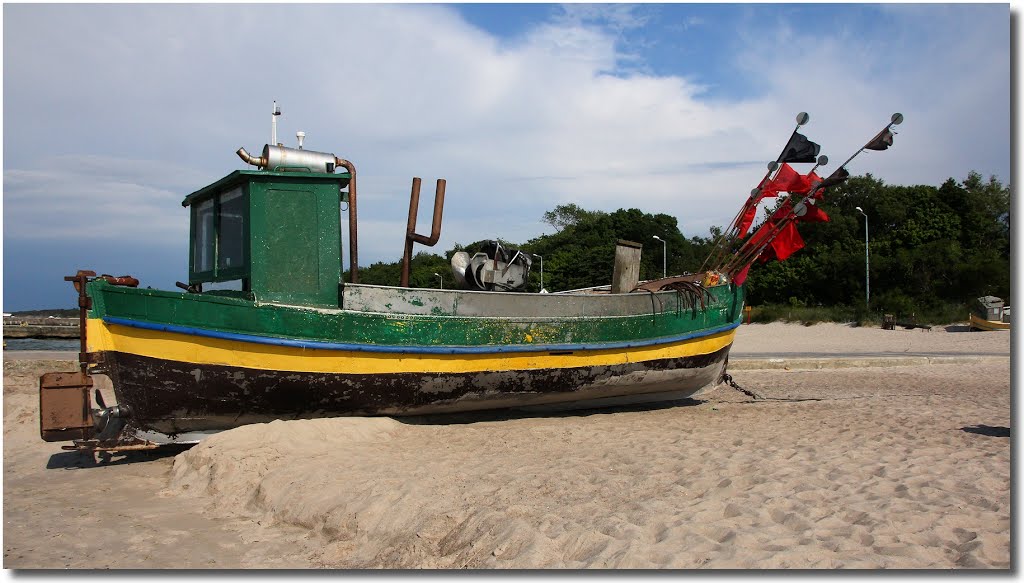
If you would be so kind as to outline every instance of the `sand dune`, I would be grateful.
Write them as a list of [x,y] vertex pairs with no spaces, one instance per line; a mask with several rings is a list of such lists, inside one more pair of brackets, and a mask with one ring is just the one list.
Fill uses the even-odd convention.
[[[106,487],[153,497],[149,520],[160,524],[170,512],[202,514],[205,526],[174,540],[181,567],[210,566],[211,532],[218,532],[217,566],[293,566],[363,568],[1010,568],[1010,364],[1008,358],[974,364],[816,370],[742,370],[733,374],[739,384],[756,398],[724,385],[694,401],[543,416],[519,416],[505,413],[400,420],[381,418],[280,421],[223,432],[170,459],[112,468],[122,480]],[[52,565],[21,549],[40,547],[42,534],[17,526],[28,516],[48,511],[54,500],[32,501],[28,484],[48,479],[37,467],[56,446],[28,441],[35,418],[30,394],[5,385],[5,567]],[[916,352],[1009,353],[1009,335],[793,326],[743,326],[736,347],[758,335],[748,351],[807,343],[816,350],[899,351],[910,342]],[[87,544],[97,524],[61,514],[65,531],[80,529],[77,545]],[[124,534],[129,546],[159,535],[141,523]],[[116,566],[146,566],[136,557],[112,563]],[[84,488],[98,479],[83,474]]]
[[1008,367],[987,367],[924,368],[746,373],[745,387],[774,400],[754,400],[729,388],[718,389],[701,403],[546,417],[502,417],[456,425],[416,425],[388,419],[345,419],[272,423],[218,435],[175,459],[170,488],[214,497],[217,506],[311,529],[328,543],[320,560],[324,565],[352,567],[527,568],[939,568],[1009,567],[1009,439],[964,428],[1009,427],[1008,386],[989,379],[1009,376]]

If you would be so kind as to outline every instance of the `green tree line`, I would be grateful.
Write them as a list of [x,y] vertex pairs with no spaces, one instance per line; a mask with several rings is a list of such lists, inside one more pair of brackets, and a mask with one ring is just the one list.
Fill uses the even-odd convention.
[[[994,177],[986,181],[974,171],[961,182],[951,178],[939,186],[894,186],[868,175],[855,177],[829,190],[820,205],[830,216],[830,222],[798,224],[806,246],[784,262],[754,263],[746,284],[750,305],[842,306],[873,313],[923,316],[959,312],[977,296],[994,295],[1010,300],[1010,191]],[[505,241],[501,244],[543,257],[544,287],[553,292],[610,283],[617,239],[642,243],[640,279],[656,279],[662,275],[663,249],[667,249],[666,270],[669,275],[699,271],[722,229],[713,226],[706,236],[684,236],[675,217],[625,208],[610,212],[585,209],[568,203],[543,214],[543,220],[556,230],[520,244]],[[442,256],[421,250],[412,258],[410,284],[414,287],[439,287],[439,273],[448,288],[452,283],[450,259],[456,251],[476,252],[483,241],[453,247]],[[360,269],[361,283],[398,285],[401,261],[381,262]],[[870,259],[870,307],[865,303],[865,218],[855,207],[861,207],[867,216]],[[540,290],[540,260],[535,257],[528,291]]]

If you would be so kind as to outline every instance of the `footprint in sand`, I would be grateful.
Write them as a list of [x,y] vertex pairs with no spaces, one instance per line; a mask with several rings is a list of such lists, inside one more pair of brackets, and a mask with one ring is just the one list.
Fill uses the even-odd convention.
[[850,511],[843,516],[843,520],[849,524],[862,525],[866,524],[868,522],[869,516],[866,512],[858,511]]
[[741,508],[737,505],[733,503],[727,503],[723,510],[723,518],[734,518],[740,516],[742,512]]
[[953,529],[953,533],[959,543],[962,544],[967,543],[976,539],[977,537],[977,533],[973,531],[969,531],[962,528],[958,527]]

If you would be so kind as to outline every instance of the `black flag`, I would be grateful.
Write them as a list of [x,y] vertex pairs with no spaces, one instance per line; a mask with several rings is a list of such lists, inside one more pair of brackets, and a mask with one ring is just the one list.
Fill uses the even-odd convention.
[[887,127],[883,132],[870,141],[864,148],[877,151],[883,151],[893,145],[893,135]]
[[785,147],[783,155],[780,161],[784,163],[811,163],[815,162],[820,149],[819,145],[809,140],[803,135],[795,131],[793,135]]
[[846,180],[850,175],[848,171],[844,168],[839,168],[830,176],[819,183],[818,188],[821,189],[832,187]]

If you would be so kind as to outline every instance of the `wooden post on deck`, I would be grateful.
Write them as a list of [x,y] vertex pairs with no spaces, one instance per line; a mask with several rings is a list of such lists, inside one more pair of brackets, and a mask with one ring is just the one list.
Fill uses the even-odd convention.
[[636,287],[639,281],[639,275],[642,244],[624,240],[617,240],[611,288],[611,293],[615,294],[622,293],[628,293]]

